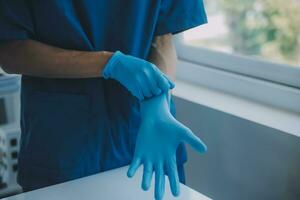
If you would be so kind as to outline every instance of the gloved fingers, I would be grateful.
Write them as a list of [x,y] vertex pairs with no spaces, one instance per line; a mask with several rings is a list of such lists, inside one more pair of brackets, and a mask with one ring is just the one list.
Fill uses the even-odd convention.
[[161,92],[160,88],[159,87],[156,83],[155,75],[157,75],[152,73],[148,71],[144,73],[144,77],[143,77],[146,84],[148,88],[147,88],[149,92],[147,92],[151,95],[147,96],[149,98],[153,96],[154,95],[156,96],[160,94]]
[[161,94],[162,92],[162,90],[157,86],[156,86],[152,88],[152,93],[156,96]]
[[168,75],[163,74],[164,77],[168,80],[170,87],[170,89],[174,89],[175,87],[175,83],[168,77],[166,76]]
[[155,68],[156,73],[157,71],[156,75],[156,79],[155,79],[157,82],[157,84],[162,91],[169,91],[167,90],[171,89],[172,84],[171,86],[168,79],[165,75],[164,77],[164,75],[160,70]]
[[127,175],[129,178],[133,177],[135,174],[138,168],[140,167],[141,163],[141,159],[139,158],[134,158],[128,170]]
[[168,91],[171,87],[167,79],[162,76],[160,77],[159,77],[157,81],[158,81],[158,84],[161,90],[164,91]]
[[151,186],[151,182],[153,173],[153,167],[152,163],[148,162],[144,163],[143,177],[142,184],[142,189],[146,191],[149,190],[150,186]]
[[156,200],[160,200],[163,199],[164,194],[165,190],[165,179],[163,163],[158,163],[155,167],[155,198]]
[[151,89],[149,84],[148,81],[148,77],[146,73],[142,73],[141,75],[137,77],[136,82],[135,84],[139,86],[140,90],[141,91],[144,98],[148,98],[152,97]]
[[180,188],[179,179],[178,173],[176,160],[176,156],[174,155],[166,164],[166,168],[169,180],[170,186],[172,193],[175,197],[179,196],[180,192]]
[[137,85],[139,84],[135,85],[134,84],[133,91],[132,92],[134,96],[138,98],[140,101],[144,100],[144,96],[140,88],[141,87]]
[[160,86],[156,83],[155,78],[154,80],[151,76],[151,79],[147,79],[149,86],[151,90],[152,94],[156,96],[162,93],[162,90],[158,87]]
[[184,130],[184,140],[196,150],[200,153],[203,153],[207,151],[207,146],[203,143],[201,139],[194,134],[189,128],[185,127]]
[[149,98],[153,96],[151,91],[151,87],[150,89],[149,85],[147,85],[143,88],[142,89],[142,90],[144,98]]

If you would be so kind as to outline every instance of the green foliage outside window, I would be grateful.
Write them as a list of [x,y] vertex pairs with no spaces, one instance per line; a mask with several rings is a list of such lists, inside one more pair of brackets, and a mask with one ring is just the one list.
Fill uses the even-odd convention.
[[274,61],[283,61],[295,65],[300,65],[300,0],[221,0],[217,0],[217,2],[213,2],[212,0],[207,0],[208,9],[220,11],[224,14],[227,25],[230,31],[225,42],[227,46],[231,46],[233,51],[239,53],[249,55],[259,55]]

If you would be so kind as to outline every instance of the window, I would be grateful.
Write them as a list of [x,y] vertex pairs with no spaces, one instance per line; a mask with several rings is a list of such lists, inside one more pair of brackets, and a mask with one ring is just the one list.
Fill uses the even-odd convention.
[[300,0],[246,0],[242,1],[236,0],[204,0],[207,12],[209,23],[205,25],[195,28],[178,35],[175,41],[180,62],[178,66],[177,75],[178,79],[184,81],[248,99],[290,111],[300,113],[300,15]]
[[208,48],[214,50],[227,53],[248,56],[282,64],[286,64],[290,66],[300,67],[300,11],[300,0],[246,0],[242,1],[236,0],[215,0],[217,1],[206,0],[205,3],[207,9],[207,13],[209,17],[209,24],[193,29],[184,33],[183,38],[184,43],[191,46]]
[[300,0],[247,0],[243,1],[233,0],[218,0],[214,1],[204,0],[207,11],[209,24],[207,24],[185,32],[177,38],[176,42],[178,54],[181,60],[187,61],[199,64],[203,66],[219,69],[254,78],[295,88],[300,88],[300,22]]

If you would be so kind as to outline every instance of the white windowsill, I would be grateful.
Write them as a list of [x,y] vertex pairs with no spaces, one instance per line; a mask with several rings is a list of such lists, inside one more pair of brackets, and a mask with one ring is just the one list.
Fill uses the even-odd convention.
[[203,105],[204,106],[230,114],[262,125],[282,131],[286,133],[294,135],[300,137],[300,115],[295,113],[253,101],[229,94],[201,86],[191,84],[184,81],[176,81],[176,88],[174,91],[174,95],[185,100]]
[[184,81],[189,82],[193,84],[210,88],[220,91],[222,91],[226,94],[230,94],[254,101],[263,103],[264,104],[281,109],[299,113],[300,115],[300,89],[287,86],[268,81],[242,75],[218,69],[215,69],[209,66],[205,66],[197,64],[190,62],[179,60],[177,70],[177,78]]

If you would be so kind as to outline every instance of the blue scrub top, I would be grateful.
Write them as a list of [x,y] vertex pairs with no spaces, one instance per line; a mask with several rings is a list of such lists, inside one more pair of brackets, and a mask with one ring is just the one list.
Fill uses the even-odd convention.
[[[101,78],[83,79],[47,79],[22,76],[21,103],[21,126],[22,132],[19,162],[19,182],[24,188],[33,189],[73,179],[129,164],[134,152],[135,141],[140,119],[138,102],[124,87],[114,80],[105,80]],[[33,39],[47,44],[66,49],[86,51],[99,51],[103,50],[114,52],[118,50],[140,58],[147,59],[150,47],[154,37],[170,33],[177,33],[208,22],[206,16],[202,0],[75,0],[0,0],[0,41]],[[185,150],[182,144],[178,150],[178,163],[182,165],[186,160]],[[172,113],[175,114],[174,106],[172,103]]]

